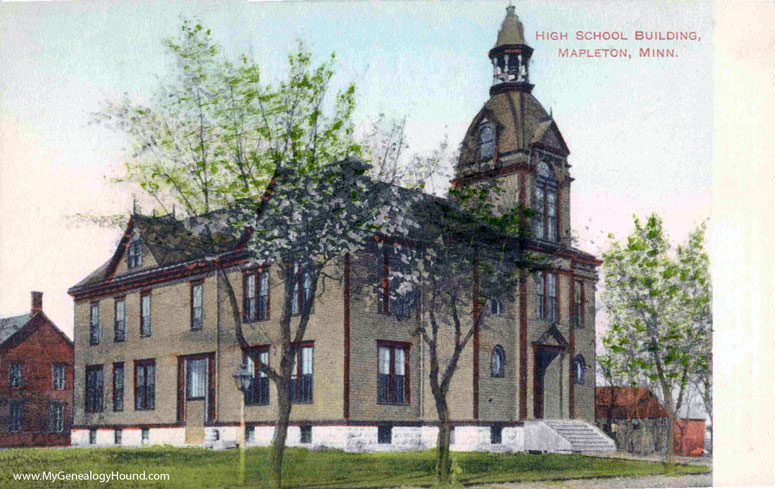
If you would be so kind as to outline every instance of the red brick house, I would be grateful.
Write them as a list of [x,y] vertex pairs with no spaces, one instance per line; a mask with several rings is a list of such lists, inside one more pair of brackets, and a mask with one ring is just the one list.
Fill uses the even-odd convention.
[[[667,433],[667,412],[657,398],[647,387],[597,387],[595,415],[597,425],[614,439],[619,450],[642,454],[659,453],[664,452]],[[676,422],[676,431],[674,436],[675,454],[681,456],[702,456],[704,451],[705,419],[678,418]]]
[[42,312],[42,292],[32,292],[32,303],[30,312],[22,315],[0,319],[0,447],[69,445],[72,419],[73,371],[73,342]]

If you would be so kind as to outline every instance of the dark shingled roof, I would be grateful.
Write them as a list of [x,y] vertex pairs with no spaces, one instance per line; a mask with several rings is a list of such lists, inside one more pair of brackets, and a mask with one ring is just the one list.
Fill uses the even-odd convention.
[[20,315],[6,318],[0,318],[0,346],[2,344],[26,324],[27,324],[33,315],[30,313]]

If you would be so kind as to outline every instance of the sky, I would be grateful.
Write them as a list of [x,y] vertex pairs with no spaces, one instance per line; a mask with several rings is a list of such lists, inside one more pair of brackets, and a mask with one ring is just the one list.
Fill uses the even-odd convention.
[[[301,38],[320,62],[333,51],[337,58],[335,86],[356,83],[356,122],[364,124],[381,113],[392,118],[406,117],[410,151],[428,152],[446,137],[456,145],[487,98],[492,74],[487,52],[493,45],[508,2],[222,2],[74,1],[0,3],[0,314],[4,317],[28,311],[31,290],[44,291],[44,310],[67,334],[72,335],[73,303],[66,291],[112,256],[122,230],[77,223],[69,216],[128,214],[136,188],[111,182],[126,160],[128,140],[89,121],[105,100],[115,100],[125,93],[138,100],[148,100],[171,68],[162,41],[177,34],[183,16],[198,20],[211,31],[228,56],[252,55],[270,77],[283,74],[286,55]],[[632,230],[632,215],[661,214],[671,239],[682,242],[690,230],[711,215],[713,92],[712,2],[548,2],[518,1],[514,4],[534,53],[530,72],[536,98],[552,113],[571,151],[572,197],[572,227],[579,233],[581,249],[599,254],[609,232],[622,239]],[[633,59],[559,57],[559,49],[621,48],[630,50]],[[634,41],[635,31],[694,31],[699,41]],[[622,32],[628,41],[575,41],[575,32]],[[677,58],[639,58],[640,47],[674,48]],[[568,41],[535,39],[540,31],[568,32]]]

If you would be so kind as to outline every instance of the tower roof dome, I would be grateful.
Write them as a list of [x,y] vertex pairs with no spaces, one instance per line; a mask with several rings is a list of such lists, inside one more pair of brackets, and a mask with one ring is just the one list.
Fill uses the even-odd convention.
[[506,45],[525,45],[524,28],[519,18],[515,13],[515,7],[510,5],[507,9],[507,13],[498,32],[495,48]]

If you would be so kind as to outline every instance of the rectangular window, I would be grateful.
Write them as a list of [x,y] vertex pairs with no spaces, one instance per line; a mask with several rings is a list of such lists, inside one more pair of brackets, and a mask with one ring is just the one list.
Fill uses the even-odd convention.
[[545,218],[544,213],[546,202],[546,198],[545,189],[539,185],[534,185],[534,197],[533,210],[535,214],[532,218],[534,235],[535,233],[535,238],[544,240],[545,236]]
[[20,432],[22,429],[22,401],[9,401],[9,432]]
[[93,445],[96,444],[97,440],[97,430],[95,429],[90,429],[89,432],[89,444]]
[[455,426],[450,426],[450,445],[454,445],[455,443]]
[[268,405],[270,401],[270,389],[269,378],[260,369],[258,365],[259,362],[265,365],[269,365],[269,353],[268,348],[263,347],[245,356],[245,361],[253,374],[253,378],[250,387],[245,393],[245,403],[251,405]]
[[300,443],[304,444],[308,444],[312,442],[312,426],[306,425],[308,426],[300,426]]
[[141,337],[151,336],[152,332],[151,323],[151,297],[150,292],[146,292],[141,295],[141,324],[140,331]]
[[115,299],[114,306],[114,342],[121,342],[125,341],[126,331],[126,312],[125,301],[124,297],[119,299]]
[[548,241],[555,242],[557,241],[557,193],[553,190],[548,190],[546,193],[546,238]]
[[155,360],[139,360],[135,362],[135,380],[134,384],[135,388],[135,410],[151,410],[155,409]]
[[122,443],[122,429],[114,429],[114,444],[117,445],[121,445]]
[[143,259],[143,255],[142,240],[135,240],[129,243],[128,258],[128,268],[132,269],[142,265]]
[[407,280],[406,258],[398,248],[387,247],[382,250],[381,262],[379,267],[378,312],[382,314],[393,314],[399,320],[408,318],[415,302],[416,294],[411,291],[402,290],[407,287],[402,287]]
[[379,425],[378,428],[378,444],[392,444],[392,426],[388,425]]
[[103,374],[102,365],[86,366],[86,387],[85,410],[88,413],[95,413],[103,411]]
[[378,382],[377,389],[378,395],[377,402],[385,404],[409,404],[409,377],[407,374],[408,370],[409,348],[408,344],[397,344],[386,342],[378,342]]
[[208,358],[197,358],[195,359],[188,359],[186,363],[186,400],[198,400],[205,399],[207,392],[208,368]]
[[584,296],[583,281],[574,281],[574,323],[577,328],[584,328],[584,311],[583,306],[584,300]]
[[52,366],[52,388],[55,390],[65,390],[65,363],[53,363]]
[[143,444],[147,444],[149,443],[150,433],[150,429],[148,428],[142,428],[141,431],[141,443]]
[[490,428],[490,432],[491,444],[501,444],[502,442],[502,427],[498,426],[493,426]]
[[9,388],[17,388],[22,386],[23,382],[22,367],[22,363],[10,363],[9,366]]
[[294,348],[294,366],[292,371],[292,375],[289,387],[289,393],[292,402],[297,403],[313,403],[313,345],[302,345]]
[[557,276],[553,273],[539,273],[538,278],[536,292],[536,304],[537,308],[536,313],[538,318],[550,321],[555,321],[557,308]]
[[243,320],[248,322],[255,321],[269,320],[270,305],[269,298],[269,269],[258,269],[260,270],[247,272],[243,276]]
[[92,303],[90,306],[90,344],[95,345],[99,344],[100,340],[101,333],[100,322],[100,311],[98,303]]
[[58,433],[64,431],[64,403],[60,402],[53,402],[49,404],[49,413],[50,431]]
[[312,276],[310,271],[305,270],[301,270],[301,265],[297,263],[294,266],[294,283],[291,300],[291,311],[294,316],[302,314],[307,305],[312,299]]
[[124,364],[122,363],[113,363],[113,370],[113,410],[117,412],[123,411],[124,405]]
[[250,443],[255,441],[255,427],[253,426],[246,426],[245,438],[247,443]]
[[552,273],[547,273],[545,281],[546,291],[546,319],[550,321],[556,321],[557,301],[557,276]]
[[199,281],[191,284],[191,329],[196,330],[201,329],[203,324],[203,282]]

